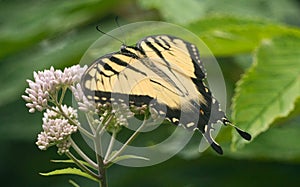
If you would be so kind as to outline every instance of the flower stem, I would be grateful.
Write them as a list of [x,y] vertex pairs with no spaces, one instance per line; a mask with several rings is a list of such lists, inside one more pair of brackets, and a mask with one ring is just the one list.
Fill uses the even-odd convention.
[[[97,133],[100,137],[101,136],[108,125],[111,121],[113,117],[112,113],[110,116],[109,114],[109,118],[108,116],[106,121],[104,120],[103,119],[102,124],[104,125],[99,125],[96,130],[96,135]],[[103,124],[104,121],[106,123]]]
[[91,170],[81,163],[79,161],[71,152],[67,152],[66,155],[72,160],[73,160],[76,165],[85,172],[93,177],[98,180],[101,180],[101,176],[98,175],[91,171]]
[[131,136],[123,145],[107,162],[105,162],[105,165],[109,165],[111,161],[112,163],[113,161],[116,157],[117,157],[125,150],[126,146],[130,144],[137,136],[141,129],[147,124],[145,118],[143,122],[141,125]]
[[114,131],[113,131],[109,144],[109,145],[107,149],[106,154],[104,158],[104,162],[105,162],[108,160],[108,156],[109,157],[112,150],[112,148],[114,144],[116,136],[117,133]]
[[85,115],[88,122],[90,128],[92,132],[92,134],[95,134],[95,127],[93,125],[94,118],[92,117],[90,113],[86,113]]
[[104,164],[103,159],[101,155],[97,154],[98,170],[99,174],[101,177],[99,184],[100,184],[100,187],[107,187],[106,173],[106,169]]
[[95,169],[97,169],[97,167],[98,167],[96,163],[87,156],[77,145],[73,140],[71,137],[69,140],[70,141],[73,148],[78,154],[78,155],[88,163]]
[[101,122],[103,125],[102,124],[100,128],[100,123],[99,125],[96,129],[94,136],[95,136],[94,139],[95,150],[96,154],[96,158],[98,166],[98,173],[101,178],[99,182],[100,187],[107,187],[106,170],[105,163],[104,165],[103,156],[102,158],[103,153],[101,141],[101,135],[102,135],[101,131],[105,129],[108,124],[109,124],[112,119],[112,116],[109,116],[107,120],[104,124],[103,123],[104,121]]
[[67,89],[67,87],[63,87],[62,90],[62,91],[58,104],[61,105],[64,99],[65,94]]
[[102,151],[102,147],[100,141],[101,136],[97,136],[96,134],[96,137],[94,141],[95,144],[96,158],[98,166],[98,173],[101,178],[100,179],[99,183],[100,187],[107,187],[106,174],[106,169],[104,164],[103,159],[101,155]]

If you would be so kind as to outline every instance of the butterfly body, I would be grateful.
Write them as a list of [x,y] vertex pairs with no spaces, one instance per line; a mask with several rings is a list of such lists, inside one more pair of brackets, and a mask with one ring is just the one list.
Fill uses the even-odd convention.
[[[200,58],[199,51],[195,45],[176,37],[167,35],[155,35],[143,38],[133,46],[122,45],[119,51],[105,55],[97,59],[87,70],[83,76],[81,86],[87,98],[96,102],[104,103],[110,101],[123,101],[128,105],[140,106],[147,105],[151,105],[164,115],[170,121],[176,125],[181,125],[190,130],[199,130],[211,145],[218,153],[222,154],[222,148],[211,138],[212,125],[218,121],[222,121],[224,125],[231,124],[219,106],[219,102],[213,97],[211,92],[208,87],[204,84],[203,79],[205,79],[205,70]],[[249,135],[239,129],[241,131],[237,131],[244,137]]]

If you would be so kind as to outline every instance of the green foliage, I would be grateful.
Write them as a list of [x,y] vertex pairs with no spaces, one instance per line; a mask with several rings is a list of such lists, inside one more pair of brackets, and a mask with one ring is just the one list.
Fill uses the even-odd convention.
[[[46,38],[51,37],[55,34],[62,33],[73,29],[83,24],[85,24],[105,15],[109,10],[115,6],[115,0],[107,1],[101,1],[95,0],[81,1],[77,0],[72,2],[64,1],[59,4],[55,1],[51,1],[39,2],[27,2],[21,1],[19,2],[17,7],[13,1],[2,2],[1,6],[0,17],[6,18],[4,23],[0,32],[0,38],[1,44],[6,46],[0,52],[0,58],[27,48],[30,47]],[[14,13],[11,17],[10,11],[14,8]],[[29,3],[37,3],[30,6],[28,6]],[[20,34],[20,28],[22,29]]]
[[[247,1],[213,0],[168,0],[164,1],[152,0],[123,1],[119,0],[57,1],[22,1],[0,1],[0,14],[1,22],[0,29],[0,65],[1,75],[0,104],[1,122],[0,129],[1,145],[4,150],[1,156],[1,173],[9,176],[2,175],[2,180],[12,186],[41,186],[42,182],[36,177],[36,173],[44,168],[39,167],[53,157],[32,160],[32,157],[40,158],[41,153],[35,150],[27,154],[29,147],[33,147],[36,135],[41,128],[41,116],[28,114],[20,97],[26,86],[26,79],[31,78],[33,71],[42,70],[51,66],[61,68],[78,63],[85,51],[101,34],[95,30],[95,26],[100,24],[105,32],[116,27],[114,16],[119,15],[121,26],[125,22],[143,21],[153,19],[179,24],[194,33],[202,39],[218,59],[223,71],[229,93],[234,95],[231,109],[234,124],[250,132],[254,140],[247,144],[235,133],[231,133],[230,127],[223,128],[218,137],[218,141],[224,149],[226,156],[232,158],[247,158],[249,161],[234,161],[220,157],[215,158],[209,150],[200,159],[198,149],[200,135],[195,135],[195,138],[181,154],[187,158],[197,158],[197,160],[173,161],[168,167],[168,163],[138,171],[134,168],[128,173],[129,168],[124,169],[124,176],[120,176],[121,167],[110,166],[115,186],[134,183],[151,186],[156,180],[148,181],[148,176],[162,174],[156,178],[162,184],[176,186],[216,185],[216,176],[221,178],[222,185],[259,186],[245,176],[254,175],[264,181],[260,186],[276,185],[280,182],[298,181],[298,177],[293,175],[299,170],[298,165],[262,163],[256,159],[284,161],[295,164],[300,161],[300,151],[298,143],[300,132],[300,106],[299,97],[300,43],[299,14],[299,1],[287,0],[276,0],[272,1],[262,0]],[[47,173],[43,175],[57,175],[69,173],[85,177],[81,170],[70,168]],[[243,55],[251,59],[250,68],[243,72],[245,66]],[[165,134],[151,132],[150,138],[155,136],[155,140],[162,140]],[[119,50],[109,45],[103,47],[103,51]],[[276,172],[280,170],[289,171],[288,175]],[[7,180],[13,177],[20,179],[15,181]],[[30,177],[33,166],[37,169]],[[268,180],[276,175],[275,182]],[[260,172],[261,164],[266,168]],[[130,34],[125,32],[121,39]],[[11,166],[6,163],[18,163]],[[142,171],[148,171],[147,176]],[[128,157],[118,159],[128,159]]]
[[77,183],[72,180],[69,180],[69,183],[75,187],[80,187]]
[[[286,117],[294,108],[294,104],[300,95],[300,52],[294,49],[300,49],[300,36],[292,36],[288,35],[268,40],[263,40],[261,46],[256,50],[252,66],[249,70],[237,84],[235,99],[233,99],[233,120],[242,128],[246,129],[251,133],[253,138],[266,131],[274,120],[279,117]],[[245,142],[235,135],[233,135],[233,145],[238,147],[245,143]]]
[[[292,2],[274,1],[270,4],[265,1],[257,0],[251,2],[242,0],[236,1],[234,7],[230,2],[224,1],[191,1],[185,2],[190,11],[181,11],[182,2],[166,1],[162,2],[153,0],[148,1],[140,0],[143,7],[152,8],[156,8],[164,19],[183,25],[202,39],[205,43],[216,56],[225,57],[235,57],[241,54],[251,54],[253,61],[252,66],[240,80],[236,86],[232,109],[233,114],[232,119],[235,124],[240,127],[251,133],[253,137],[253,141],[241,150],[246,141],[240,138],[238,134],[234,131],[232,139],[233,142],[231,147],[236,152],[230,153],[232,156],[247,157],[260,157],[265,154],[268,158],[285,159],[295,158],[298,154],[298,149],[286,152],[288,155],[280,153],[284,150],[297,147],[297,132],[290,134],[288,141],[275,141],[274,138],[279,131],[277,127],[269,129],[277,118],[285,117],[290,119],[287,115],[294,110],[296,100],[300,95],[299,84],[299,75],[300,63],[298,50],[300,43],[300,30],[296,27],[287,26],[276,21],[285,19],[297,12],[297,8]],[[297,129],[286,121],[280,122],[280,129],[284,128],[285,132],[290,132]],[[268,139],[269,136],[271,140],[267,144],[263,140]],[[257,153],[259,145],[261,146],[260,154]],[[282,7],[281,12],[278,12],[278,7]],[[289,7],[290,12],[283,7]],[[293,114],[298,116],[300,112]],[[300,121],[297,117],[294,121]],[[234,69],[229,73],[234,73]],[[273,147],[279,148],[274,150]]]
[[238,0],[234,1],[228,0],[191,0],[187,1],[175,0],[166,0],[162,1],[156,0],[139,0],[140,4],[145,8],[154,8],[158,10],[164,20],[176,23],[185,25],[189,23],[213,14],[223,14],[230,15],[238,17],[242,16],[245,17],[261,17],[269,19],[278,20],[286,20],[295,18],[293,16],[297,14],[299,10],[295,1],[289,0],[284,1],[280,0],[273,0],[271,3],[266,0],[254,0],[250,1],[246,0]]
[[187,28],[201,38],[213,53],[214,55],[219,56],[233,56],[242,53],[251,53],[259,45],[262,40],[290,33],[295,33],[300,35],[300,31],[298,29],[289,27],[262,19],[255,19],[243,18],[228,16],[212,16],[205,19],[200,20],[196,22],[189,24]]
[[[146,160],[150,160],[147,158],[135,155],[122,155],[117,157],[111,162],[115,163],[119,162],[123,160],[132,159],[137,159]],[[115,151],[110,154],[113,155],[114,155]]]
[[33,69],[37,70],[41,70],[46,67],[53,66],[63,67],[78,63],[85,50],[96,38],[98,34],[93,27],[89,27],[78,32],[75,28],[79,27],[103,16],[115,5],[115,1],[103,1],[92,0],[83,2],[77,1],[69,2],[65,1],[57,6],[57,2],[46,1],[42,4],[38,4],[28,7],[28,2],[22,1],[17,8],[16,13],[8,17],[10,9],[14,9],[15,5],[12,1],[4,2],[1,6],[0,17],[6,20],[1,26],[0,35],[0,42],[3,46],[0,51],[0,58],[2,58],[0,65],[0,69],[5,70],[1,73],[0,77],[2,89],[0,91],[0,106],[15,100],[24,90],[27,78],[31,77]]
[[[299,162],[300,154],[300,149],[299,144],[297,141],[300,135],[299,126],[299,116],[298,118],[294,116],[293,117],[289,115],[282,121],[278,122],[274,122],[272,126],[271,126],[264,132],[263,132],[258,136],[250,143],[239,149],[239,151],[233,152],[232,156],[239,158],[258,158],[267,160],[271,159],[278,160],[294,161]],[[300,106],[298,101],[297,105]]]
[[[71,163],[75,164],[76,163],[72,160],[51,160],[51,162],[56,163]],[[88,168],[93,168],[90,164],[84,161],[79,160],[79,162],[86,166],[90,167]]]
[[92,177],[86,173],[77,168],[65,168],[63,169],[59,169],[49,172],[45,173],[41,173],[39,174],[45,176],[62,175],[67,174],[78,175],[95,181],[96,183],[97,181],[98,180]]

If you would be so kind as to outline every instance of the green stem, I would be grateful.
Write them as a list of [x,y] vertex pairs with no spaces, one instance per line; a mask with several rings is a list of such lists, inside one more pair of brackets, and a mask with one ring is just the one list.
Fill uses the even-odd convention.
[[97,134],[95,132],[95,129],[94,124],[93,126],[95,120],[94,119],[91,113],[89,112],[85,114],[87,120],[90,127],[90,129],[91,129],[93,134]]
[[81,158],[82,158],[88,163],[95,169],[99,168],[98,167],[97,164],[86,155],[77,145],[73,140],[71,137],[69,140],[70,141],[73,148],[78,154]]
[[106,173],[106,169],[104,164],[103,159],[101,156],[102,155],[97,154],[97,160],[99,167],[98,165],[98,170],[100,177],[101,175],[100,184],[99,182],[100,186],[101,187],[107,187]]
[[[101,142],[101,136],[104,131],[106,127],[111,121],[113,119],[113,115],[111,115],[106,118],[107,119],[103,119],[97,128],[95,134],[96,132],[94,141],[95,147],[96,156],[98,167],[98,172],[101,177],[99,184],[102,187],[107,187],[106,171],[106,167],[104,163],[103,157],[100,155],[103,155],[102,147]],[[104,125],[101,125],[102,124]]]
[[[100,137],[103,133],[105,129],[111,121],[113,117],[113,115],[110,115],[103,126],[100,126],[103,128],[99,128],[99,126],[96,131],[96,134],[97,132]],[[103,122],[101,124],[105,121],[103,119]]]
[[106,154],[104,158],[104,162],[105,162],[108,160],[108,156],[109,157],[112,150],[112,148],[114,144],[116,136],[117,133],[114,131],[113,131],[110,141],[109,146],[108,146]]
[[93,177],[99,181],[100,179],[101,181],[101,176],[98,175],[91,171],[91,170],[81,163],[79,161],[71,152],[67,152],[66,155],[72,160],[73,160],[76,165],[85,172]]
[[81,133],[82,133],[88,137],[88,138],[92,139],[95,137],[85,129],[82,127],[80,126],[82,125],[78,125],[77,127]]
[[102,151],[102,147],[100,141],[101,136],[100,138],[100,136],[96,136],[96,138],[94,140],[95,146],[96,158],[98,166],[98,173],[101,178],[100,179],[99,183],[100,187],[107,187],[106,174],[106,170],[103,160],[102,155],[101,157]]
[[126,146],[130,144],[137,136],[140,130],[145,126],[146,122],[145,118],[143,122],[141,125],[131,136],[123,145],[107,162],[105,162],[105,165],[109,165],[111,161],[112,163],[113,161],[116,157],[117,157],[125,150]]
[[63,86],[62,91],[58,104],[61,105],[63,101],[67,88],[68,87],[64,87]]

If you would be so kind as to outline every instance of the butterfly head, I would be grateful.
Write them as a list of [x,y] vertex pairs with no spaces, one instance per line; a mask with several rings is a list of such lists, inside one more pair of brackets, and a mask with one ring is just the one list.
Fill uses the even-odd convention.
[[128,50],[125,49],[128,47],[124,44],[122,44],[120,48],[120,52],[122,53]]
[[124,44],[122,44],[120,48],[120,52],[123,56],[124,55],[137,59],[141,59],[142,58],[144,53],[143,52],[142,50],[134,46],[128,46]]

